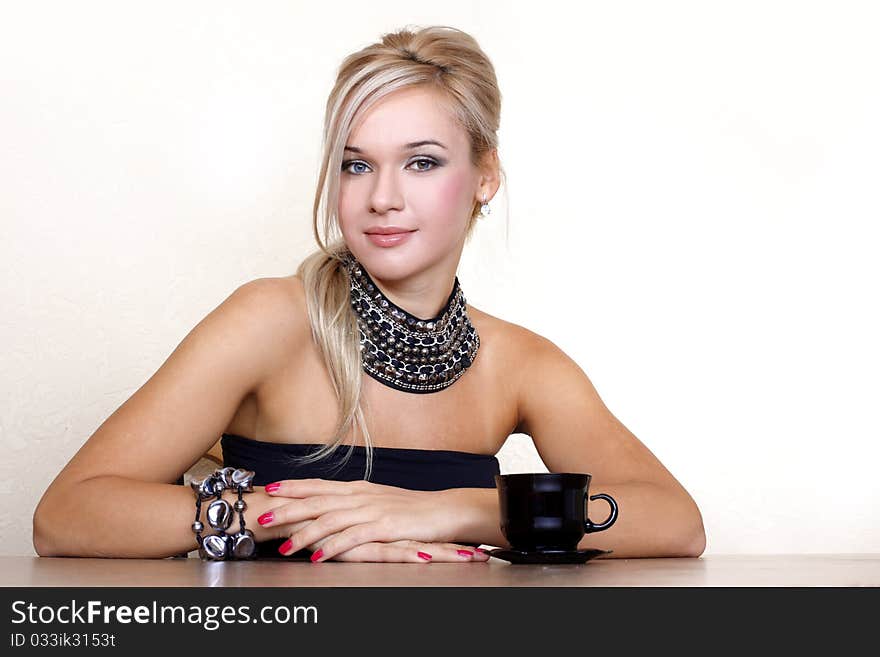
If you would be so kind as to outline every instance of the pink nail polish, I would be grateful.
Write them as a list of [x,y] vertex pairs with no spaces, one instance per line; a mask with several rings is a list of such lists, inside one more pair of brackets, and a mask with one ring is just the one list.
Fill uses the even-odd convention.
[[277,491],[280,487],[280,483],[276,482],[269,484],[265,486],[265,490],[267,493],[271,493]]
[[283,543],[278,549],[279,553],[283,554],[289,550],[291,548],[292,544],[291,540],[288,539],[288,540]]
[[478,547],[477,546],[476,551],[477,551],[484,554],[488,554],[488,550]]
[[311,555],[310,559],[313,563],[314,562],[318,561],[323,555],[323,550],[319,549]]
[[424,552],[419,551],[418,553],[417,553],[420,558],[425,560],[428,561],[432,559],[432,555],[429,554]]
[[459,549],[458,548],[457,553],[462,556],[466,556],[470,557],[473,556],[473,552],[466,550]]
[[258,523],[261,525],[265,525],[272,522],[274,518],[274,514],[271,512],[267,512],[258,517]]

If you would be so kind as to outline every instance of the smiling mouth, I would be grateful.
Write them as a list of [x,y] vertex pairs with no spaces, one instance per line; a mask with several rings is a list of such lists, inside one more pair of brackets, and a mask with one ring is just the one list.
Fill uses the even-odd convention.
[[410,235],[416,230],[391,233],[365,233],[372,243],[378,247],[385,248],[393,247],[409,241]]
[[416,229],[394,229],[392,230],[366,231],[366,234],[371,235],[397,235],[411,232],[415,232]]

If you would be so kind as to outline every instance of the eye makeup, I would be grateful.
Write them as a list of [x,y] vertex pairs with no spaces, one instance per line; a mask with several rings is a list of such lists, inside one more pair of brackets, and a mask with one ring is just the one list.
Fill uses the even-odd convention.
[[[411,169],[418,172],[426,172],[431,171],[444,165],[445,161],[436,158],[424,156],[420,156],[413,159],[407,166],[409,169],[413,164],[424,163],[428,163],[432,165],[424,169],[424,165]],[[341,168],[343,172],[359,175],[364,172],[359,172],[349,171],[348,168],[353,165],[360,164],[366,166],[370,166],[362,160],[346,160],[342,162]]]

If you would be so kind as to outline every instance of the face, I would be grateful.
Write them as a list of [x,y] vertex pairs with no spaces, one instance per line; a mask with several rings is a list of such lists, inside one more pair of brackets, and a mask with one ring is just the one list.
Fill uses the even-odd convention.
[[[409,88],[394,92],[377,103],[354,126],[346,146],[340,178],[339,207],[340,228],[349,249],[374,276],[384,280],[399,280],[425,272],[450,273],[457,269],[471,213],[479,192],[480,171],[470,163],[470,146],[467,134],[440,104],[435,92],[421,88]],[[404,240],[393,245],[378,245],[367,233],[376,226],[395,226],[410,232]],[[430,140],[437,144],[408,145]]]

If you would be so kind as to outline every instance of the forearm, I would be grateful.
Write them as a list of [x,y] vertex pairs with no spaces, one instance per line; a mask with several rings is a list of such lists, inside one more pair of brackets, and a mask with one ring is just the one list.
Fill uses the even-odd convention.
[[484,544],[502,547],[511,547],[500,529],[500,514],[498,494],[496,488],[458,488],[439,491],[445,503],[442,508],[447,509],[447,522],[445,534],[441,540],[453,542]]
[[[40,556],[120,557],[127,558],[161,558],[197,549],[196,537],[191,528],[195,515],[195,494],[189,486],[146,482],[115,476],[101,476],[70,486],[68,490],[49,492],[40,503],[34,515],[34,547]],[[254,532],[257,541],[267,540],[255,518],[273,501],[256,486],[254,492],[243,495],[249,507],[244,513],[247,528]],[[202,503],[201,520],[205,528],[203,536],[215,533],[205,518],[209,500]],[[230,502],[237,498],[234,491],[223,491],[223,498]],[[236,514],[228,532],[238,531],[238,515]]]
[[[610,558],[700,556],[705,546],[705,536],[700,512],[690,496],[684,491],[648,483],[628,483],[613,485],[598,484],[590,487],[596,492],[606,493],[615,499],[619,508],[619,517],[609,529],[584,536],[578,545],[578,549],[597,549],[611,550]],[[482,543],[507,548],[511,546],[501,532],[498,494],[496,489],[461,488],[444,491],[450,510],[450,540]],[[588,503],[588,514],[594,523],[602,523],[609,514],[608,504],[600,499]]]
[[[661,557],[698,557],[705,549],[705,536],[701,514],[693,499],[681,488],[666,487],[644,482],[620,484],[594,484],[591,490],[608,494],[617,502],[619,510],[618,519],[608,530],[584,535],[577,548],[612,550],[608,557],[616,558]],[[609,514],[609,505],[603,500],[589,501],[588,510],[591,522],[602,523]]]

